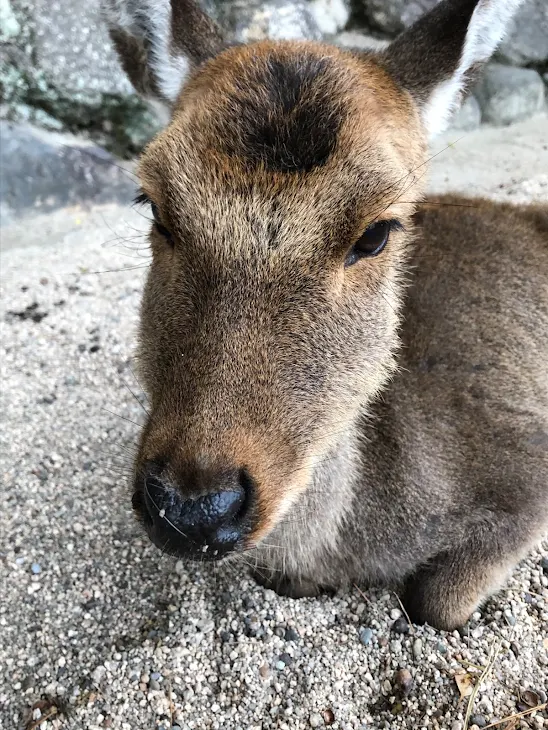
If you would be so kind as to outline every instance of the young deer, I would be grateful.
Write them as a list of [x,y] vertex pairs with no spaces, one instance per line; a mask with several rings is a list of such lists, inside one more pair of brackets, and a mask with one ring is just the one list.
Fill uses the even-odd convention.
[[105,0],[104,9],[114,43],[136,90],[170,108],[171,122],[146,149],[140,162],[141,202],[149,204],[155,221],[150,236],[153,258],[142,302],[139,361],[151,408],[135,464],[133,505],[153,542],[168,553],[200,560],[245,557],[262,583],[289,597],[311,596],[357,582],[388,581],[401,584],[411,618],[448,630],[460,626],[548,528],[548,211],[445,196],[421,206],[428,137],[441,130],[480,66],[493,52],[520,0],[444,0],[381,53],[353,52],[314,42],[261,42],[248,45],[227,45],[215,24],[190,0]]

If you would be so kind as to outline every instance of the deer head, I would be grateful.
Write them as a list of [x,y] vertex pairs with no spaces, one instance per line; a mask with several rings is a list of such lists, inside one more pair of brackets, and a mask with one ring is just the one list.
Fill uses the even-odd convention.
[[[313,42],[262,42],[245,46],[226,44],[217,28],[191,0],[108,0],[104,5],[110,31],[125,68],[137,90],[167,107],[171,121],[146,149],[140,161],[141,201],[150,206],[154,220],[150,236],[152,262],[142,302],[139,355],[140,371],[151,402],[151,415],[143,431],[135,468],[134,505],[155,543],[169,552],[197,558],[217,558],[254,547],[280,522],[305,490],[313,488],[313,472],[346,441],[395,368],[399,313],[404,291],[407,255],[413,240],[413,213],[423,188],[428,138],[443,129],[481,64],[489,58],[501,38],[518,0],[444,0],[380,54],[347,51]],[[327,512],[338,491],[335,483],[332,494],[321,495]]]

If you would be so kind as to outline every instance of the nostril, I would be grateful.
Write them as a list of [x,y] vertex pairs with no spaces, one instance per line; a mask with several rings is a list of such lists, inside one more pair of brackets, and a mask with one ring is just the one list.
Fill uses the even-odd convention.
[[193,467],[179,471],[177,483],[165,480],[154,462],[146,468],[141,478],[141,487],[136,490],[133,497],[133,506],[141,518],[153,542],[163,549],[181,554],[207,556],[215,559],[234,548],[250,529],[254,513],[255,483],[247,469],[242,468],[201,471]]
[[243,518],[248,513],[251,506],[255,489],[255,482],[246,468],[241,468],[238,473],[239,483],[244,495],[240,509],[235,519]]

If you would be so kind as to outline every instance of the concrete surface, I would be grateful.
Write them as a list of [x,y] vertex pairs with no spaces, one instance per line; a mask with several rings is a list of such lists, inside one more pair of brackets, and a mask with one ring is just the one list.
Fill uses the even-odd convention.
[[[473,714],[476,728],[545,701],[548,682],[548,542],[544,544],[517,568],[506,588],[475,615],[464,632],[449,634],[424,627],[400,635],[391,628],[402,612],[394,595],[385,590],[300,601],[280,598],[249,581],[243,568],[191,567],[161,556],[141,533],[131,514],[127,475],[145,404],[131,365],[139,298],[148,258],[144,232],[148,223],[139,212],[114,204],[87,208],[76,206],[17,220],[1,230],[2,317],[0,466],[2,506],[0,522],[0,727],[87,730],[252,729],[329,727],[340,729],[463,730],[468,698],[461,699],[455,677],[464,685],[479,674],[494,652],[494,665],[475,696]],[[548,122],[545,115],[508,129],[449,134],[434,145],[431,190],[453,189],[514,200],[548,200]],[[516,728],[548,728],[546,712],[526,715]]]

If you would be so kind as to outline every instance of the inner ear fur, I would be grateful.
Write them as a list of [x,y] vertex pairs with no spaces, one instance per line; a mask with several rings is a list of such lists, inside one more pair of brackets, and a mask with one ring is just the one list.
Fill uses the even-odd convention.
[[190,74],[203,63],[223,50],[227,45],[219,28],[209,16],[192,0],[102,0],[102,12],[123,68],[135,88],[141,95],[169,106],[173,105]]
[[443,130],[485,62],[489,60],[504,36],[510,21],[523,0],[443,0],[396,39],[381,56],[385,66],[399,85],[410,92],[419,108],[427,132],[431,137]]

